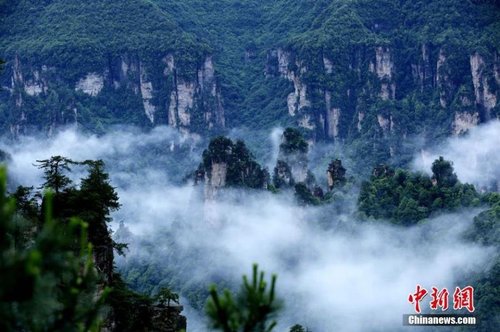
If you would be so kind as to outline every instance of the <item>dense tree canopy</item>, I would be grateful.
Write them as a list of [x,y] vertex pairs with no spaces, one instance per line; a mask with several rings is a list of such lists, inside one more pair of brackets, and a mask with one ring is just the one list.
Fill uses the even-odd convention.
[[399,169],[395,171],[389,167],[381,165],[375,168],[370,180],[362,183],[358,201],[359,209],[365,216],[389,220],[395,223],[405,225],[412,225],[438,211],[451,211],[462,207],[479,206],[481,202],[481,197],[476,191],[473,185],[459,183],[451,163],[441,157],[432,164],[433,178],[426,175],[407,171]]

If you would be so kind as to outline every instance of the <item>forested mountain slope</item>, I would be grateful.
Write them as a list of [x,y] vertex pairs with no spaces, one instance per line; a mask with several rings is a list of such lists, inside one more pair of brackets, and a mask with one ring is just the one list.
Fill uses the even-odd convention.
[[15,136],[37,130],[49,132],[61,125],[75,123],[90,131],[104,132],[109,124],[134,124],[145,127],[166,124],[186,132],[212,135],[233,127],[270,128],[276,125],[301,127],[312,140],[354,141],[358,152],[372,154],[378,161],[404,153],[404,148],[414,135],[423,135],[427,140],[465,132],[469,128],[498,116],[498,88],[500,81],[500,10],[495,1],[368,0],[303,1],[291,0],[269,1],[201,0],[175,1],[155,0],[95,1],[91,3],[57,0],[48,1],[10,0],[3,3],[0,47],[7,64],[4,77],[0,114],[3,132]]

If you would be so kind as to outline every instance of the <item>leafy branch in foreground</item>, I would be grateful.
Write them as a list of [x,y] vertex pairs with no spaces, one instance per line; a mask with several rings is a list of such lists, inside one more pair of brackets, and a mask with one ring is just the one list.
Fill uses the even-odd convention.
[[280,309],[281,305],[275,296],[276,275],[272,275],[269,290],[268,284],[264,279],[264,271],[259,272],[257,264],[253,264],[253,270],[252,281],[248,280],[247,276],[243,276],[243,284],[241,289],[235,299],[230,291],[226,289],[222,294],[219,294],[215,285],[210,288],[210,297],[207,303],[206,312],[210,320],[210,323],[213,328],[227,332],[268,332],[273,330],[277,323],[273,318]]
[[[44,199],[44,222],[35,236],[32,244],[24,245],[17,243],[13,236],[22,218],[15,210],[16,204],[15,199],[6,197],[6,170],[0,167],[0,331],[98,331],[101,322],[103,303],[108,292],[108,288],[98,289],[99,279],[93,263],[92,246],[87,240],[87,224],[76,218],[70,218],[67,223],[56,222],[52,215],[52,192],[46,192]],[[32,232],[33,226],[26,221],[24,232]]]

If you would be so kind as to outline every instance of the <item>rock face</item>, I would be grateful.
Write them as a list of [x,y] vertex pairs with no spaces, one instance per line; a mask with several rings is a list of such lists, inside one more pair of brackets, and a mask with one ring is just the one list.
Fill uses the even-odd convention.
[[390,49],[386,47],[375,47],[375,64],[371,63],[370,66],[371,71],[376,73],[377,76],[381,83],[381,88],[379,96],[383,100],[394,99],[395,95],[395,85],[392,81],[392,79],[394,68],[394,62],[393,62]]
[[274,170],[273,182],[277,188],[291,186],[297,183],[306,182],[309,174],[308,169],[308,160],[307,156],[308,150],[308,145],[298,130],[290,128],[287,128],[283,134],[278,157],[277,164]]
[[479,122],[479,115],[477,112],[472,114],[470,113],[463,112],[461,113],[456,113],[455,116],[453,123],[453,134],[455,135],[459,135],[465,133],[470,129],[476,126]]
[[[82,68],[79,77],[69,76],[62,66],[48,66],[41,63],[32,63],[17,56],[8,64],[2,87],[9,92],[6,102],[13,106],[13,114],[9,124],[13,136],[39,129],[46,130],[77,121],[88,127],[92,125],[77,117],[88,109],[97,109],[110,113],[109,117],[116,119],[116,123],[126,123],[132,120],[134,124],[160,125],[165,124],[178,128],[185,132],[202,132],[224,128],[225,119],[220,90],[211,56],[206,56],[196,70],[177,66],[175,54],[168,54],[162,57],[142,57],[136,54],[127,54],[111,55],[97,62],[88,68]],[[51,95],[57,100],[57,107],[43,109]],[[69,95],[64,86],[73,86],[74,95]],[[53,119],[45,122],[36,119]],[[24,102],[29,98],[29,106]],[[50,114],[39,114],[44,111]]]
[[[402,60],[401,50],[392,46],[365,46],[354,48],[347,54],[335,54],[326,49],[306,55],[303,50],[285,49],[279,48],[268,53],[266,72],[267,77],[280,77],[290,82],[291,93],[286,98],[289,116],[295,120],[297,126],[306,129],[313,134],[313,139],[342,140],[361,134],[377,125],[383,137],[389,138],[397,135],[399,139],[406,137],[407,122],[402,121],[396,106],[400,103],[411,103],[415,95],[422,99],[423,108],[446,114],[450,134],[459,134],[480,123],[497,116],[500,80],[500,57],[497,52],[490,54],[473,53],[469,56],[461,51],[423,43],[413,57]],[[436,126],[443,125],[436,120]]]
[[327,171],[327,180],[328,190],[331,191],[336,187],[338,187],[342,185],[346,182],[345,173],[346,175],[346,170],[342,165],[342,164],[341,160],[337,159],[336,159],[329,164]]
[[181,315],[183,308],[182,306],[162,306],[158,305],[153,307],[152,331],[157,332],[177,332],[186,331],[187,327],[187,322],[185,316]]
[[[272,51],[268,54],[269,61],[273,60],[277,61],[277,68],[268,70],[267,74],[274,75],[278,74],[281,77],[293,83],[293,91],[287,97],[288,114],[293,117],[296,116],[300,119],[304,127],[314,128],[314,127],[301,111],[311,106],[311,103],[307,95],[308,85],[304,83],[301,77],[307,70],[300,61],[294,59],[293,54],[280,48],[279,49]],[[292,70],[292,66],[297,69]]]
[[222,135],[211,140],[208,147],[203,153],[203,160],[195,174],[195,184],[203,182],[204,184],[205,201],[211,201],[215,200],[219,192],[226,187],[230,187],[260,189],[266,189],[268,184],[269,176],[268,171],[260,166],[255,160],[253,156],[242,141],[238,141],[234,142]]
[[205,200],[211,200],[215,199],[217,192],[222,188],[226,187],[227,171],[227,163],[223,162],[218,163],[212,163],[210,172],[205,173]]
[[80,79],[76,84],[75,91],[80,91],[90,96],[95,97],[100,93],[104,86],[104,77],[96,73],[88,73],[85,77]]
[[[493,93],[491,89],[488,77],[488,71],[483,57],[476,52],[470,56],[470,61],[473,85],[474,85],[474,91],[476,99],[476,104],[480,106],[482,113],[482,117],[488,121],[491,117],[491,111],[497,104],[497,94]],[[498,69],[494,69],[495,80],[490,81],[496,81],[498,86]]]

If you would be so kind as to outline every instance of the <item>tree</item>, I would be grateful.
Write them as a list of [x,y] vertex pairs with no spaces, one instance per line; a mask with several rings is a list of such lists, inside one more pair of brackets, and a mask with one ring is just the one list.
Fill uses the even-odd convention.
[[457,177],[455,173],[451,162],[447,161],[440,155],[439,159],[435,160],[432,165],[433,180],[435,180],[438,186],[443,187],[451,187],[455,185],[458,181]]
[[252,279],[249,283],[247,276],[243,276],[243,284],[240,291],[234,300],[232,293],[226,289],[223,294],[219,294],[215,286],[210,287],[210,297],[207,303],[206,310],[208,316],[212,327],[227,332],[268,332],[273,330],[277,323],[273,318],[277,313],[281,307],[275,296],[276,275],[272,275],[270,286],[268,291],[268,285],[264,278],[264,272],[259,272],[256,263],[253,267]]
[[89,241],[94,245],[94,253],[96,261],[96,265],[106,278],[108,282],[111,282],[113,275],[113,248],[115,245],[118,249],[123,250],[123,244],[115,244],[109,233],[107,223],[111,221],[110,213],[119,208],[118,196],[114,188],[109,182],[109,176],[104,170],[104,163],[101,159],[96,161],[88,160],[81,164],[89,166],[89,171],[88,176],[81,181],[80,189],[76,194],[76,199],[78,206],[77,215],[88,223],[88,231]]
[[301,183],[297,183],[294,187],[295,191],[295,196],[300,205],[319,205],[321,202],[320,198],[315,196],[308,187],[304,183],[300,182]]
[[301,325],[299,324],[295,324],[295,325],[291,327],[289,332],[309,332],[309,330],[305,328]]
[[164,287],[160,289],[155,298],[161,305],[165,305],[166,304],[168,308],[170,305],[170,301],[179,304],[179,295],[176,293],[172,292],[170,288],[166,287]]
[[43,169],[44,173],[45,182],[43,183],[42,188],[49,188],[55,191],[56,195],[60,193],[60,191],[68,187],[72,182],[65,174],[64,176],[64,171],[70,171],[70,165],[75,163],[75,162],[67,158],[60,156],[54,156],[49,159],[43,160],[36,160],[38,169]]
[[73,218],[67,223],[56,223],[52,216],[52,194],[47,192],[44,214],[45,221],[41,229],[33,237],[33,245],[23,248],[14,248],[13,232],[15,228],[14,216],[16,207],[15,199],[6,197],[6,171],[1,167],[0,175],[0,331],[97,331],[102,317],[103,302],[108,292],[106,288],[98,292],[97,285],[98,280],[91,253],[92,247],[86,240],[86,224],[80,220]]
[[300,153],[304,153],[304,154],[308,152],[308,145],[301,133],[298,129],[292,128],[286,128],[283,134],[283,141],[280,145],[280,152],[287,154]]
[[203,153],[203,161],[199,166],[195,178],[197,183],[206,175],[211,178],[212,168],[214,164],[224,163],[226,168],[225,183],[226,187],[244,187],[258,189],[262,189],[266,188],[269,178],[269,174],[267,169],[263,168],[256,162],[254,157],[248,149],[243,141],[239,140],[234,143],[229,139],[223,136],[219,136],[211,140],[207,149]]

